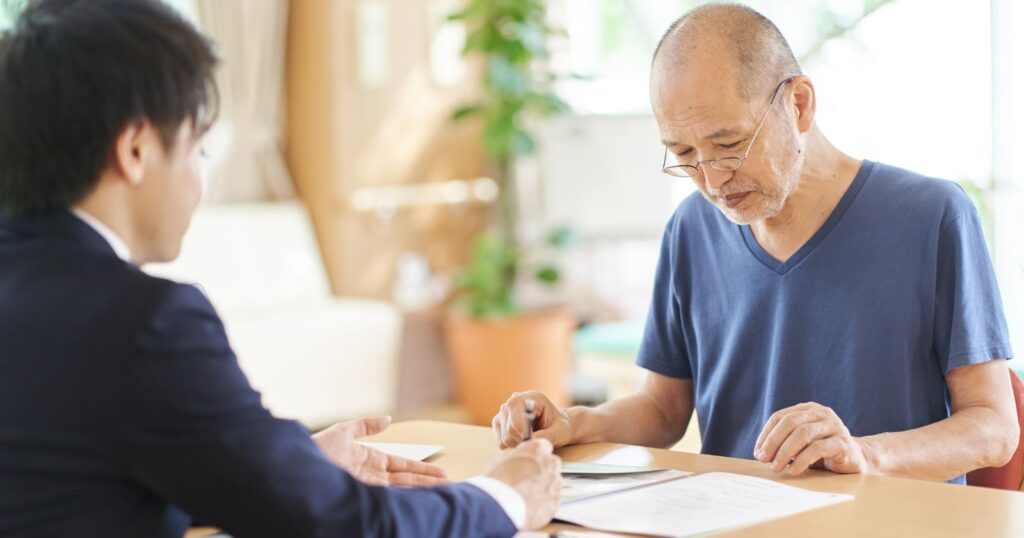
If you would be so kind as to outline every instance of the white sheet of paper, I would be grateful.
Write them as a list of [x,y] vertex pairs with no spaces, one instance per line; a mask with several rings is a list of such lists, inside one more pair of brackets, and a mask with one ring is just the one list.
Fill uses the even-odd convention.
[[824,493],[801,489],[768,480],[727,473],[708,473],[700,475],[563,505],[556,514],[557,519],[604,531],[645,534],[672,538],[712,532],[754,524],[852,500],[851,495]]
[[417,461],[423,461],[440,451],[444,447],[437,445],[424,445],[397,443],[384,443],[356,441],[361,444],[387,454]]
[[[617,534],[600,533],[595,531],[558,531],[557,538],[623,538],[623,535]],[[551,535],[545,535],[550,538]]]
[[562,504],[578,501],[598,496],[640,487],[650,486],[659,483],[684,477],[692,474],[687,472],[675,470],[666,470],[656,472],[633,474],[577,475],[570,475],[563,478]]
[[658,468],[627,466],[600,464],[585,462],[565,462],[563,461],[561,465],[561,473],[564,475],[570,474],[593,475],[607,475],[648,473],[660,471],[664,471],[666,469]]
[[556,534],[532,531],[521,531],[513,538],[550,538],[553,536],[560,538],[623,538],[623,535],[619,534],[600,533],[596,531],[560,531]]

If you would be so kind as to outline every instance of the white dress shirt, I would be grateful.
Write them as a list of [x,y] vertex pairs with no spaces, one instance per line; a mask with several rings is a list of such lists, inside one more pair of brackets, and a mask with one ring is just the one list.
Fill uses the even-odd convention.
[[[477,476],[464,481],[481,490],[495,500],[513,523],[517,529],[522,529],[526,520],[526,507],[524,498],[512,487],[496,479],[484,476]],[[111,247],[119,258],[127,262],[132,263],[131,253],[126,243],[111,229],[93,216],[78,208],[71,208],[71,212],[97,232]]]
[[123,260],[130,263],[132,262],[131,253],[127,245],[114,231],[97,219],[83,210],[74,207],[70,209],[73,214],[88,225],[100,235],[110,246],[118,257]]
[[524,498],[512,487],[494,478],[483,476],[477,476],[464,481],[482,490],[495,500],[513,523],[517,529],[522,530],[526,521],[526,507]]

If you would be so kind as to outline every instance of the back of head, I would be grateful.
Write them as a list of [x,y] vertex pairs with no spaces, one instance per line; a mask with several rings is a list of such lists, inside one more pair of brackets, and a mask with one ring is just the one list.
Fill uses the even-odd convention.
[[17,216],[70,207],[90,193],[107,164],[118,132],[130,123],[146,119],[160,132],[163,145],[170,149],[183,122],[192,121],[198,131],[205,130],[216,116],[217,95],[212,73],[218,61],[211,43],[188,22],[160,0],[41,0],[31,3],[12,28],[0,38],[0,213]]
[[721,70],[736,75],[739,93],[746,98],[761,97],[782,80],[802,73],[800,67],[787,41],[774,23],[752,8],[736,4],[711,3],[695,8],[672,23],[657,45],[653,59],[655,69],[681,70],[706,61],[714,54],[714,62],[721,64]]

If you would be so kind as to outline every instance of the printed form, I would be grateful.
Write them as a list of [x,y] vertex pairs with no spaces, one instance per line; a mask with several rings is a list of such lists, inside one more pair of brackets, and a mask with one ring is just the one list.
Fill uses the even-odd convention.
[[556,514],[556,519],[603,531],[630,533],[674,538],[724,530],[758,523],[853,500],[851,495],[811,491],[763,479],[736,474],[715,472],[672,480],[654,485],[565,504]]

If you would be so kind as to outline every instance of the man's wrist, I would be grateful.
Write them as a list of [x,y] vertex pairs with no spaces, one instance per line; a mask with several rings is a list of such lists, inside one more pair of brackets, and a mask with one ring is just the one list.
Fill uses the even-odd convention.
[[885,474],[883,470],[884,468],[882,456],[883,452],[877,441],[876,436],[870,436],[866,437],[853,437],[853,440],[859,447],[864,464],[863,474],[880,475]]
[[527,517],[527,509],[525,500],[520,493],[511,486],[497,479],[481,475],[466,480],[465,482],[481,490],[494,500],[518,530],[523,530],[525,526]]
[[592,410],[584,406],[575,406],[565,410],[568,422],[569,430],[569,440],[568,444],[578,444],[598,441],[593,439],[587,437],[584,427],[586,425],[588,416]]

